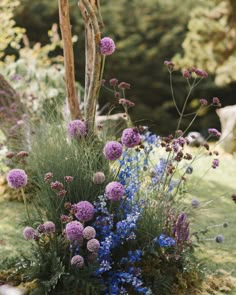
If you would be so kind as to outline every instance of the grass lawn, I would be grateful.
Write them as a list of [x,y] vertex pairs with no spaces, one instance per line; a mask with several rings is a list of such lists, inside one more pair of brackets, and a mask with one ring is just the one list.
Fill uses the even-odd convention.
[[206,260],[211,269],[224,269],[231,272],[236,278],[236,249],[235,245],[236,241],[236,204],[233,202],[231,197],[233,193],[236,193],[236,158],[226,154],[225,154],[220,157],[220,166],[216,169],[211,169],[206,175],[205,173],[211,165],[212,157],[203,157],[194,163],[193,168],[193,173],[190,182],[192,185],[190,189],[187,202],[191,202],[192,198],[197,198],[201,203],[201,207],[193,210],[196,218],[192,227],[193,230],[198,230],[207,227],[228,222],[228,228],[218,227],[214,227],[206,234],[206,238],[212,238],[221,233],[225,238],[224,243],[219,244],[213,241],[206,241],[200,252],[200,256]]

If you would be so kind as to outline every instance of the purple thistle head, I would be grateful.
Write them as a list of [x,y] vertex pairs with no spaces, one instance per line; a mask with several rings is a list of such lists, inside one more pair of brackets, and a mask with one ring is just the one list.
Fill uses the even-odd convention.
[[67,224],[65,230],[67,239],[70,241],[73,241],[78,240],[82,237],[83,233],[83,226],[80,222],[76,221],[71,221],[71,222]]
[[7,175],[7,180],[9,187],[14,188],[12,189],[17,189],[25,187],[27,183],[28,178],[27,175],[24,170],[20,169],[13,169],[9,171]]
[[105,191],[105,193],[108,199],[112,200],[113,201],[119,201],[125,193],[125,189],[123,185],[121,183],[117,182],[111,182],[106,186]]
[[88,226],[84,228],[83,233],[83,238],[87,240],[94,239],[96,236],[96,232],[94,228],[90,226]]
[[84,137],[87,133],[87,128],[86,123],[80,120],[74,120],[70,122],[69,123],[67,127],[68,134],[69,134],[71,138],[79,138]]
[[50,233],[54,233],[56,229],[55,226],[55,224],[53,222],[49,221],[45,222],[43,225],[45,230],[44,232],[49,234]]
[[74,209],[75,207],[75,215],[77,219],[83,222],[85,222],[89,221],[93,218],[94,214],[94,207],[90,202],[86,201],[82,201],[78,203],[76,203]]
[[71,265],[76,267],[77,268],[82,268],[84,264],[84,259],[83,257],[79,255],[76,255],[72,257],[71,261]]
[[114,42],[111,38],[107,37],[105,37],[101,39],[100,44],[100,53],[103,55],[110,55],[114,53],[116,46],[115,48],[115,44]]
[[141,139],[141,137],[139,133],[137,128],[128,128],[124,130],[123,131],[121,139],[122,145],[123,143],[126,147],[131,148],[136,146],[140,143]]
[[36,234],[36,231],[31,227],[27,226],[23,231],[23,235],[26,240],[30,240],[35,238]]
[[87,247],[88,251],[97,253],[99,249],[100,245],[99,241],[96,239],[92,239],[87,242]]
[[106,159],[109,160],[113,161],[118,159],[122,154],[122,146],[119,142],[115,141],[109,141],[109,143],[108,141],[104,147],[103,152],[103,153]]
[[188,241],[190,237],[189,223],[188,223],[187,219],[187,215],[184,213],[180,213],[178,217],[176,222],[175,225],[174,233],[177,241],[181,242]]

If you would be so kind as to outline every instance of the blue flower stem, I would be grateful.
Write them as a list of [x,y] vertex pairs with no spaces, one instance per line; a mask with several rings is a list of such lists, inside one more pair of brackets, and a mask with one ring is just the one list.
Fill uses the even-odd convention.
[[24,203],[27,216],[29,223],[31,223],[31,219],[29,213],[28,206],[25,194],[23,188],[21,188],[21,192],[23,199]]

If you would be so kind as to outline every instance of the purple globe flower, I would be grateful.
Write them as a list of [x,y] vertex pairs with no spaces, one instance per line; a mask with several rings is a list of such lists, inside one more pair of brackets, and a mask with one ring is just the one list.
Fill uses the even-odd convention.
[[55,228],[55,224],[53,222],[49,221],[48,221],[43,224],[44,228],[45,231],[43,232],[48,233],[54,233],[56,229]]
[[113,161],[118,159],[122,154],[122,146],[119,142],[115,141],[109,141],[111,142],[107,142],[103,150],[103,153],[106,159],[109,160]]
[[88,227],[85,227],[83,231],[83,235],[84,239],[88,240],[93,239],[95,238],[96,234],[96,232],[94,228],[90,226],[86,226]]
[[85,222],[89,221],[93,218],[94,214],[94,207],[90,202],[86,201],[82,201],[78,203],[74,206],[75,208],[75,215],[77,219],[83,222]]
[[137,129],[135,128],[128,128],[124,130],[123,131],[121,139],[122,145],[123,143],[126,147],[131,148],[136,146],[140,143],[141,139],[141,137]]
[[87,242],[87,247],[88,251],[97,253],[99,249],[100,245],[99,241],[96,239],[92,239]]
[[74,120],[70,122],[69,123],[67,127],[68,134],[69,134],[71,138],[77,138],[84,137],[87,133],[87,128],[86,123],[80,120]]
[[105,37],[101,39],[100,44],[100,53],[103,55],[112,55],[110,54],[114,53],[116,46],[115,48],[115,44],[114,42],[111,38],[107,37]]
[[34,237],[36,236],[36,231],[31,227],[27,226],[23,231],[23,235],[26,240],[30,240],[35,238]]
[[123,185],[121,183],[117,182],[111,182],[106,186],[105,191],[105,193],[108,199],[112,200],[113,201],[119,201],[125,193],[125,189]]
[[80,222],[76,221],[69,222],[66,226],[65,230],[67,239],[70,241],[73,241],[78,240],[82,237],[83,233],[83,226]]
[[76,255],[72,257],[71,261],[71,265],[72,265],[78,268],[82,268],[84,264],[84,259],[83,257],[79,255]]
[[8,184],[11,188],[16,189],[22,188],[26,186],[28,178],[27,175],[24,170],[20,169],[13,169],[9,171],[7,175],[7,180]]
[[105,174],[102,172],[96,172],[93,176],[93,183],[96,184],[100,184],[104,183],[105,179]]

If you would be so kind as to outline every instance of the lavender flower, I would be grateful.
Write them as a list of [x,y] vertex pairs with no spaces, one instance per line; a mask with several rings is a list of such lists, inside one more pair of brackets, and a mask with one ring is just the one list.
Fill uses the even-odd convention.
[[94,239],[96,235],[96,232],[94,228],[90,226],[88,226],[84,228],[83,233],[83,238],[87,240]]
[[80,239],[82,237],[83,233],[83,226],[80,222],[76,221],[69,222],[66,226],[65,230],[67,239],[70,241],[74,241]]
[[27,225],[23,231],[23,235],[26,240],[29,240],[34,239],[35,235],[36,237],[36,232],[32,227],[28,227]]
[[72,257],[71,261],[71,265],[76,267],[78,268],[82,268],[84,264],[84,259],[83,257],[79,255],[76,255]]
[[96,184],[100,184],[104,183],[105,179],[105,174],[102,172],[96,172],[93,177],[93,183]]
[[103,55],[110,55],[114,53],[116,46],[115,48],[115,44],[114,42],[111,38],[107,37],[105,37],[101,39],[100,44],[100,53]]
[[188,241],[190,236],[189,223],[187,221],[187,215],[184,213],[180,213],[178,217],[175,226],[174,233],[177,241],[182,241],[180,242]]
[[80,120],[76,120],[69,122],[69,123],[67,127],[68,134],[69,134],[71,138],[77,138],[84,137],[87,133],[87,128],[86,123]]
[[100,245],[99,241],[96,239],[92,239],[87,242],[87,247],[88,251],[97,253],[99,249]]
[[52,221],[48,221],[43,224],[45,230],[46,231],[44,232],[49,234],[50,233],[54,233],[56,229],[55,230],[55,225]]
[[7,175],[7,180],[8,184],[11,188],[16,189],[22,188],[26,186],[28,178],[27,175],[24,170],[20,169],[13,169],[9,171]]
[[86,201],[82,201],[74,205],[75,211],[75,215],[77,219],[83,222],[85,222],[89,221],[93,218],[94,214],[94,207],[90,202]]
[[115,141],[109,141],[111,142],[107,142],[103,150],[103,153],[106,159],[109,160],[113,161],[118,159],[122,154],[122,146],[119,142]]
[[105,191],[105,193],[108,199],[112,200],[113,201],[119,201],[125,193],[125,189],[123,185],[121,183],[117,182],[111,182],[106,186]]
[[123,131],[121,139],[122,145],[123,143],[126,147],[131,148],[136,146],[140,143],[141,139],[140,135],[137,128],[128,128],[124,130]]

